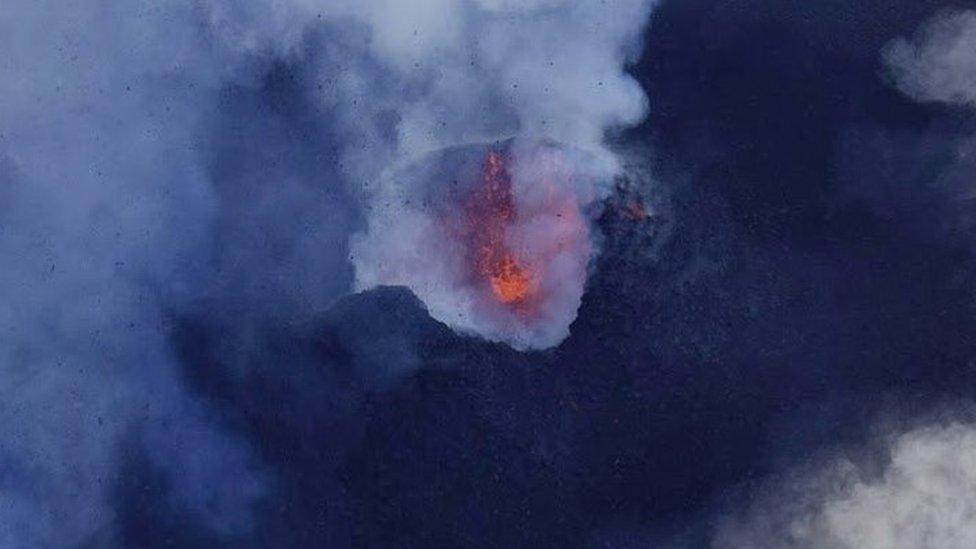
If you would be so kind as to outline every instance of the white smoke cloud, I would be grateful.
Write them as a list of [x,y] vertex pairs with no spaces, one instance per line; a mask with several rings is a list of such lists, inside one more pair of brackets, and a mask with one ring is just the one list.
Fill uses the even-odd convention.
[[818,549],[916,549],[920,548],[961,549],[976,546],[976,430],[972,424],[953,423],[916,429],[900,435],[890,442],[886,463],[879,474],[872,474],[867,467],[859,467],[846,459],[839,459],[818,472],[780,484],[740,516],[726,518],[721,524],[713,541],[714,547],[740,549],[774,547],[788,547]]
[[912,40],[900,39],[889,44],[883,52],[884,58],[895,79],[897,86],[906,94],[920,101],[949,103],[976,106],[976,11],[954,11],[937,15],[918,31]]
[[331,28],[327,36],[331,48],[323,60],[323,69],[330,74],[336,66],[343,71],[332,100],[343,102],[358,128],[368,127],[376,113],[389,110],[398,115],[396,159],[410,158],[435,149],[476,141],[489,141],[516,133],[545,137],[573,145],[599,146],[607,126],[637,123],[644,115],[646,98],[638,85],[622,68],[639,53],[640,40],[653,1],[627,0],[609,4],[595,0],[566,1],[502,2],[495,0],[375,0],[366,2],[346,1],[304,5],[308,12],[328,22],[342,22],[347,31]]
[[[323,61],[325,67],[343,66],[344,73],[329,98],[336,104],[352,105],[346,112],[362,146],[347,156],[353,177],[364,182],[371,201],[367,232],[354,241],[353,258],[357,273],[357,290],[384,284],[407,285],[425,302],[433,316],[454,328],[522,348],[549,348],[566,337],[580,302],[592,243],[575,245],[548,264],[553,279],[550,296],[535,321],[525,322],[484,308],[458,273],[458,242],[451,241],[417,199],[430,184],[451,184],[449,173],[439,183],[418,177],[416,163],[432,161],[431,152],[471,143],[488,143],[518,135],[522,144],[511,152],[516,211],[539,209],[525,190],[552,178],[552,174],[529,173],[534,156],[519,157],[520,152],[543,149],[531,143],[553,142],[565,147],[562,161],[575,175],[572,186],[560,192],[576,193],[576,215],[604,193],[619,167],[603,143],[605,130],[640,122],[646,108],[646,99],[638,84],[623,69],[636,53],[653,2],[642,0],[608,3],[589,0],[576,2],[544,1],[520,3],[483,0],[429,2],[398,3],[395,10],[384,2],[337,8],[334,13],[363,23],[368,52],[336,48]],[[513,246],[523,246],[526,255],[559,235],[555,212],[544,229],[546,215],[536,216],[537,226],[514,226],[507,236]],[[396,122],[384,141],[380,122],[392,118]]]

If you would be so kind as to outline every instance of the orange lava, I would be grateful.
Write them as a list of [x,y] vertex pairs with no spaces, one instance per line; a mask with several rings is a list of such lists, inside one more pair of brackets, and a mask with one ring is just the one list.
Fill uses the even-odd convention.
[[531,296],[537,285],[531,270],[518,259],[506,242],[506,231],[516,215],[511,188],[511,179],[505,167],[505,160],[500,153],[493,151],[488,154],[482,173],[482,183],[475,191],[466,209],[472,226],[473,249],[475,253],[474,262],[477,272],[487,280],[495,298],[504,304],[520,304]]
[[506,255],[499,266],[497,272],[488,275],[493,293],[499,300],[505,303],[515,303],[524,300],[530,292],[532,282],[525,270],[510,255]]

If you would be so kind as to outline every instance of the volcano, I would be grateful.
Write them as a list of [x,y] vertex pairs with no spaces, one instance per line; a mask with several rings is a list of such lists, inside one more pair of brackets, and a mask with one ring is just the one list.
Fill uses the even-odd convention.
[[427,306],[432,316],[456,330],[507,343],[519,349],[552,347],[564,338],[580,304],[589,263],[594,253],[592,223],[586,207],[598,199],[608,172],[589,156],[558,144],[510,140],[443,149],[390,173],[376,202],[382,206],[371,211],[369,231],[354,240],[353,257],[360,291],[381,285],[407,285]]

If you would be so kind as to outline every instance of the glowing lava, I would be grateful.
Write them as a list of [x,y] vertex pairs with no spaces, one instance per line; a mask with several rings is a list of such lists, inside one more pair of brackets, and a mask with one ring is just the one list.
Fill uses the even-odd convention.
[[508,227],[512,224],[516,216],[511,187],[511,179],[506,169],[504,157],[498,152],[490,151],[483,167],[481,184],[476,188],[466,208],[471,225],[472,248],[475,254],[473,262],[478,273],[487,280],[495,299],[507,304],[519,304],[528,299],[537,287],[537,282],[530,268],[518,259],[506,240]]
[[356,287],[362,290],[384,285],[408,286],[424,304],[431,315],[459,333],[472,334],[519,349],[548,349],[565,339],[580,307],[589,265],[595,254],[589,216],[602,210],[587,208],[603,198],[614,173],[603,162],[574,149],[555,144],[514,139],[486,144],[473,144],[436,151],[387,173],[379,183],[375,208],[370,210],[369,230],[353,238],[351,251],[356,269]]

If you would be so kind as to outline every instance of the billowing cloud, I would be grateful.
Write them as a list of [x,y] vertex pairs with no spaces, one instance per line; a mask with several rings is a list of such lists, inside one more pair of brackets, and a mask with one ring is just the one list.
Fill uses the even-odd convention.
[[[576,314],[596,240],[589,230],[586,209],[607,192],[620,167],[603,142],[606,130],[636,123],[644,116],[646,98],[638,85],[623,69],[637,51],[652,2],[635,0],[610,4],[588,0],[580,2],[426,2],[423,9],[346,8],[344,15],[365,25],[366,52],[341,50],[326,55],[323,64],[347,68],[334,84],[336,104],[353,105],[346,111],[360,147],[348,156],[353,178],[362,181],[370,205],[365,233],[356,239],[352,250],[359,290],[383,284],[407,285],[425,302],[434,317],[456,329],[522,348],[546,348],[561,342]],[[453,237],[441,218],[446,209],[430,205],[434,194],[442,206],[453,200],[454,214],[462,215],[461,201],[478,199],[475,187],[485,184],[482,172],[492,154],[498,154],[511,189],[510,211],[499,230],[498,245],[511,251],[512,280],[522,279],[529,291],[500,299],[502,307],[482,298],[500,278],[488,272],[482,280],[468,278],[463,257],[476,242]],[[474,221],[480,231],[487,221],[483,217]],[[451,195],[451,187],[465,191]]]
[[190,510],[217,533],[246,531],[251,505],[262,492],[261,477],[248,447],[216,426],[207,409],[180,386],[164,308],[182,303],[193,284],[191,264],[199,257],[216,204],[208,182],[200,143],[212,96],[233,73],[238,53],[213,45],[199,29],[200,15],[191,3],[171,2],[104,3],[12,2],[0,12],[0,226],[0,536],[2,547],[110,546],[118,541],[114,505],[123,441],[135,440],[172,488],[174,507]]
[[908,95],[920,101],[949,103],[976,106],[976,11],[949,11],[936,16],[927,23],[911,40],[899,39],[888,45],[884,52],[884,58],[899,88]]
[[879,471],[845,458],[837,459],[815,472],[786,477],[742,514],[722,520],[714,540],[713,547],[742,549],[768,547],[788,547],[818,549],[932,548],[949,549],[974,547],[976,542],[976,430],[972,424],[952,423],[911,430],[893,438],[888,445]]

